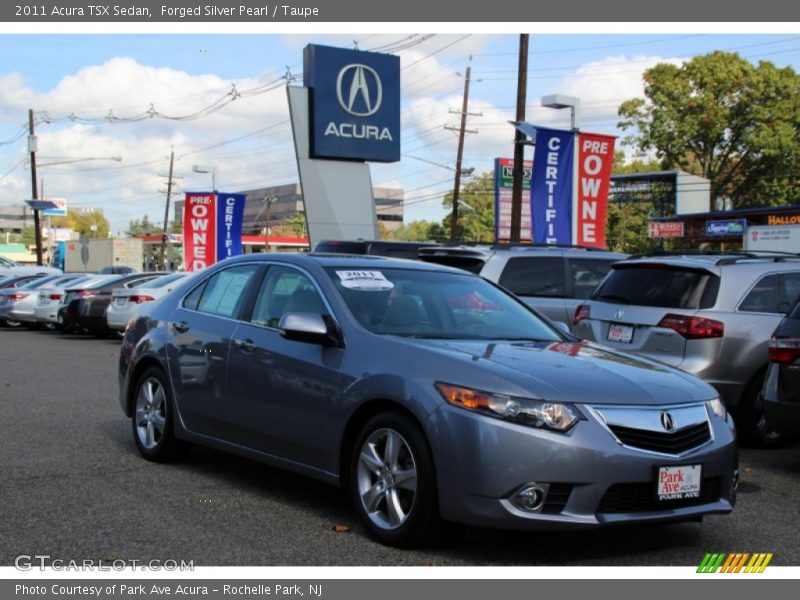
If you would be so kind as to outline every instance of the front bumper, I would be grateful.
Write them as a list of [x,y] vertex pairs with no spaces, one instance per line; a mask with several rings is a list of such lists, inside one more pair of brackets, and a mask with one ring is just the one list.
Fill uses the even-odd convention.
[[[440,512],[445,519],[472,525],[516,530],[582,529],[624,523],[687,520],[707,514],[731,512],[735,503],[735,489],[738,470],[738,452],[732,419],[711,418],[711,441],[678,457],[634,449],[622,445],[590,414],[565,434],[535,429],[473,414],[455,407],[442,406],[432,415],[431,426],[436,430],[431,437],[437,470]],[[699,499],[660,502],[656,497],[656,474],[659,467],[702,464],[701,495]],[[520,489],[533,483],[541,484],[548,489],[542,509],[533,512],[519,508],[512,500]]]

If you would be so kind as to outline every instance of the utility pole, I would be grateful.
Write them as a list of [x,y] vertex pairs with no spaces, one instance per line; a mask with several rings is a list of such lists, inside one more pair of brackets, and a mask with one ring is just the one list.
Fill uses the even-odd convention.
[[166,199],[165,212],[163,226],[163,232],[161,244],[161,256],[164,268],[164,270],[168,270],[168,263],[166,253],[166,244],[168,237],[168,222],[171,197],[173,182],[174,152],[174,148],[171,152],[166,194]]
[[[521,239],[522,196],[524,165],[524,148],[525,136],[520,130],[516,129],[514,144],[514,159],[510,242],[519,243]],[[528,46],[528,34],[520,34],[518,70],[516,119],[518,123],[525,121],[525,113],[527,78]]]
[[[38,199],[36,161],[37,139],[34,132],[34,111],[29,109],[28,117],[29,125],[28,148],[30,155],[31,173],[32,197],[33,201]],[[42,239],[40,227],[40,211],[34,208],[35,246],[36,244],[36,261],[38,266],[42,266],[43,262],[42,253]]]
[[[472,133],[477,133],[477,130],[466,130],[466,124],[467,118],[470,114],[468,111],[469,91],[471,78],[471,64],[468,64],[465,74],[464,91],[463,95],[462,108],[460,112],[461,120],[460,122],[455,173],[453,197],[453,203],[451,220],[450,235],[451,242],[455,242],[457,238],[458,208],[460,189],[462,170],[462,163],[465,135],[467,132]],[[451,127],[446,127],[446,129],[455,130]],[[481,113],[473,113],[478,117]],[[472,57],[469,57],[470,63]]]

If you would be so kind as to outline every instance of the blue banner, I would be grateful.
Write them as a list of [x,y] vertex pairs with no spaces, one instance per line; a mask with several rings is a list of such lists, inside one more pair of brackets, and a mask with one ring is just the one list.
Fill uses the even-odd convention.
[[228,194],[218,193],[216,209],[217,215],[216,238],[217,261],[233,256],[241,255],[243,251],[242,244],[242,229],[246,195],[242,194]]
[[533,238],[535,243],[562,244],[572,244],[573,153],[575,133],[570,131],[547,129],[536,127],[536,135],[531,195],[533,226]]
[[399,56],[309,44],[304,51],[304,84],[309,90],[310,114],[310,150],[312,158],[349,159],[367,161],[392,162],[400,160],[400,61]]

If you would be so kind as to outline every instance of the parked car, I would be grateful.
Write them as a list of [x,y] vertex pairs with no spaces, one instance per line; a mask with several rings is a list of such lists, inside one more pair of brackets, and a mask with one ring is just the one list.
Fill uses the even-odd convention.
[[87,283],[79,287],[70,287],[66,291],[58,312],[61,322],[66,329],[89,332],[98,336],[105,336],[110,333],[107,327],[105,316],[106,310],[112,299],[112,290],[120,287],[133,288],[141,284],[164,275],[163,271],[123,275],[108,275],[106,279],[98,279]]
[[184,278],[194,273],[188,272],[172,273],[144,283],[132,289],[124,287],[112,289],[112,299],[106,311],[106,321],[108,329],[114,331],[123,331],[130,320],[135,314],[141,304],[155,301],[164,296],[181,283]]
[[[660,363],[580,341],[544,320],[512,294],[473,274],[432,264],[402,260],[325,255],[256,254],[227,259],[185,282],[161,301],[144,306],[123,337],[118,373],[121,407],[130,420],[135,445],[146,460],[177,460],[191,443],[213,446],[348,488],[367,531],[384,543],[409,546],[429,533],[438,518],[475,525],[515,529],[591,528],[618,523],[683,520],[732,511],[738,470],[735,430],[715,390],[695,377]],[[475,296],[482,302],[478,309],[463,299]]]
[[782,320],[773,334],[769,344],[769,365],[762,394],[764,400],[765,416],[770,428],[788,434],[800,434],[800,298],[797,303]]
[[66,287],[74,287],[87,284],[91,280],[95,280],[103,277],[96,274],[81,273],[77,274],[77,278],[66,283],[62,283],[57,286],[46,285],[38,290],[36,304],[34,310],[34,317],[37,323],[42,327],[49,330],[56,329],[61,329],[62,325],[58,315],[58,309],[64,297]]
[[4,290],[0,290],[0,319],[5,319],[7,324],[11,326],[17,326],[24,325],[30,327],[38,326],[35,314],[35,310],[40,290],[46,287],[56,286],[69,283],[79,278],[79,274],[69,274],[67,275],[56,275],[44,276],[30,280],[17,287]]
[[742,437],[752,443],[767,446],[780,444],[782,436],[768,427],[759,393],[763,385],[768,362],[768,347],[771,334],[800,293],[800,257],[780,254],[684,254],[639,257],[614,264],[610,273],[591,298],[576,310],[572,332],[578,337],[655,359],[693,374],[712,384],[733,413]]
[[608,272],[612,263],[627,258],[627,254],[616,253],[594,248],[561,245],[531,244],[514,245],[501,244],[493,246],[471,246],[423,248],[418,251],[421,260],[468,270],[504,287],[518,296],[526,303],[554,321],[569,324],[576,307],[591,294]]
[[126,275],[138,272],[134,268],[127,266],[109,266],[102,268],[99,272],[99,274],[117,274]]
[[0,256],[0,275],[18,275],[41,274],[46,274],[50,275],[55,274],[62,274],[61,270],[54,267],[31,265],[22,265],[12,260],[2,256]]
[[[44,276],[40,274],[32,274],[24,275],[16,274],[14,275],[10,275],[0,278],[0,291],[4,291],[6,290],[13,291],[19,286]],[[0,315],[0,326],[8,325],[7,320]],[[10,326],[14,327],[20,325],[17,323],[12,320]]]
[[406,259],[418,259],[418,249],[438,246],[437,242],[414,242],[387,240],[322,240],[315,245],[314,253],[327,253],[361,255],[372,255]]

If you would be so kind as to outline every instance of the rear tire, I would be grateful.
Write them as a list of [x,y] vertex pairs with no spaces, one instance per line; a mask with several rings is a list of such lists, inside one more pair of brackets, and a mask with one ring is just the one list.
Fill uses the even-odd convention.
[[772,430],[766,420],[764,406],[764,401],[761,392],[764,382],[765,374],[762,372],[751,381],[746,387],[739,405],[735,407],[733,414],[738,433],[743,443],[751,447],[766,448],[776,448],[782,446],[787,440],[787,436],[782,433]]
[[352,499],[362,521],[372,536],[379,542],[395,547],[412,547],[420,544],[432,534],[438,521],[436,480],[432,456],[424,435],[416,423],[406,415],[394,411],[380,413],[373,417],[363,426],[355,443],[349,469],[349,482]]
[[145,459],[155,462],[173,462],[183,457],[191,446],[187,443],[177,439],[174,434],[174,403],[163,372],[159,367],[150,367],[140,377],[135,389],[135,394],[132,400],[132,414],[131,421],[133,437],[137,448]]

